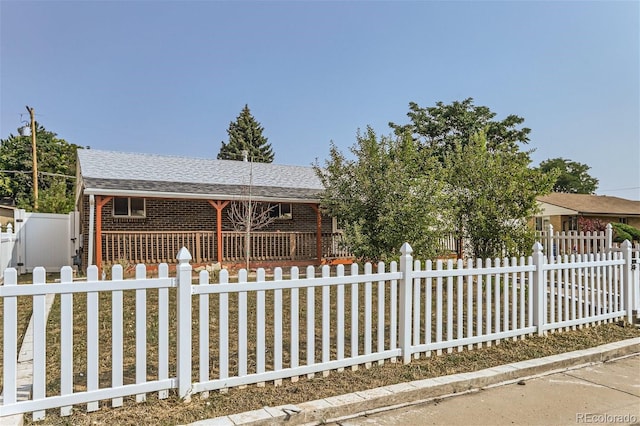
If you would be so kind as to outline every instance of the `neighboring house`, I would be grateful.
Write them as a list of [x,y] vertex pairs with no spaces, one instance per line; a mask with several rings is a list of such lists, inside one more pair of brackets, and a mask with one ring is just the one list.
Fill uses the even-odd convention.
[[540,207],[540,212],[535,218],[536,230],[540,231],[545,230],[550,223],[556,232],[580,231],[578,218],[582,217],[586,219],[597,219],[605,223],[624,223],[640,229],[640,202],[617,197],[582,194],[558,193],[553,193],[536,198]]
[[194,263],[242,263],[245,259],[245,232],[235,231],[228,213],[233,202],[253,202],[266,203],[274,220],[264,228],[250,232],[250,263],[294,261],[318,264],[338,256],[334,221],[320,212],[318,195],[323,188],[312,167],[168,156],[83,149],[78,151],[76,204],[80,213],[83,238],[83,265],[148,263],[175,262],[176,253],[183,245],[190,250]]

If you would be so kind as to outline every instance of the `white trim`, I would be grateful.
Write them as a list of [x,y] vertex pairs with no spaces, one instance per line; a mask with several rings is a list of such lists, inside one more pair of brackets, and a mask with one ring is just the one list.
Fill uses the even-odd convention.
[[580,212],[560,206],[558,206],[545,202],[539,202],[539,206],[541,209],[540,213],[535,216],[545,216],[566,215],[578,215]]
[[89,218],[88,242],[87,255],[87,266],[93,265],[93,261],[94,231],[95,204],[95,199],[94,194],[89,194],[89,203],[90,207]]

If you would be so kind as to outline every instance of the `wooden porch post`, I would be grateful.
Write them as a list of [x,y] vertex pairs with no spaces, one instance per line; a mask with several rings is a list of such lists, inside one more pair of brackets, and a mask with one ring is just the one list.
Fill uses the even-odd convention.
[[102,258],[102,240],[101,231],[102,207],[114,197],[111,196],[96,196],[96,265],[100,274],[102,270],[101,266]]
[[318,205],[314,204],[310,204],[310,205],[316,213],[316,223],[317,227],[316,232],[316,253],[318,261],[321,262],[322,260],[322,225],[321,212]]
[[216,209],[216,227],[217,249],[217,261],[221,263],[222,261],[222,209],[228,205],[230,201],[216,201],[208,200],[209,204]]

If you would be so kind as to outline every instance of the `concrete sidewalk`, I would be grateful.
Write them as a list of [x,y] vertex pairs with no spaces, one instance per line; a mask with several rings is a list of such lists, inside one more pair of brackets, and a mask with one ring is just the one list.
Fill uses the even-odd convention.
[[[610,413],[636,415],[635,421],[630,416],[628,424],[640,422],[640,413],[636,410],[640,404],[640,372],[638,363],[640,359],[640,337],[589,349],[509,364],[473,372],[415,381],[301,403],[296,405],[283,405],[195,422],[190,426],[279,425],[312,425],[333,423],[343,425],[388,424],[455,424],[455,419],[460,418],[460,424],[546,424],[575,424],[579,414],[583,414],[584,423],[596,423],[602,419],[589,415],[600,413],[594,404],[600,399],[600,393],[612,391],[613,400],[624,398],[623,406],[611,408]],[[440,401],[444,398],[456,395],[451,401],[477,396],[483,397],[491,387],[500,392],[490,413],[484,412],[485,404],[481,399],[466,407],[456,407],[443,417],[435,417],[444,403]],[[526,401],[538,406],[538,417],[524,418],[525,408],[517,408],[517,401]],[[597,367],[613,368],[620,375],[612,382],[597,382],[594,378],[611,376],[610,372],[603,374],[598,370],[589,370]],[[565,416],[558,422],[551,418],[542,417],[542,413],[553,412],[559,408],[568,409],[572,417]],[[435,414],[431,415],[418,410],[416,416],[405,419],[400,416],[411,407],[418,408],[419,403]],[[546,389],[539,378],[560,374],[553,379],[562,382],[548,382]],[[570,397],[577,401],[583,398],[585,402],[582,406],[568,406]],[[628,360],[605,364],[600,363],[633,355]],[[506,412],[508,408],[515,409],[512,414],[501,417],[495,413]],[[564,399],[547,392],[552,388],[556,389]],[[387,412],[389,419],[375,413]],[[580,378],[577,374],[593,374]],[[573,388],[569,386],[573,381],[578,381]],[[577,388],[582,389],[582,394],[575,393]],[[518,385],[522,380],[525,385]]]
[[496,386],[458,396],[434,400],[429,402],[334,423],[343,426],[388,425],[527,425],[640,424],[640,354],[612,361],[547,375],[502,386]]

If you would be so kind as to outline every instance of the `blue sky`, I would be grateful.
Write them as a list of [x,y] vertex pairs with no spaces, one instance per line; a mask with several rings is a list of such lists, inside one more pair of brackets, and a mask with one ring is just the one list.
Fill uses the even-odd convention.
[[28,105],[35,108],[37,121],[69,142],[98,149],[216,158],[228,127],[246,103],[262,126],[280,164],[309,165],[328,156],[330,140],[346,151],[355,142],[357,129],[371,125],[379,134],[391,133],[387,122],[405,123],[410,101],[426,107],[472,97],[477,105],[488,106],[501,119],[512,113],[523,117],[531,130],[532,166],[548,158],[562,157],[590,165],[590,174],[600,180],[598,193],[640,200],[640,1],[565,2],[409,1],[294,2],[150,1],[58,1],[0,0],[0,139],[16,133]]

